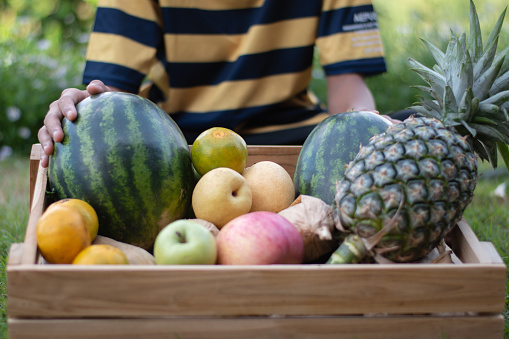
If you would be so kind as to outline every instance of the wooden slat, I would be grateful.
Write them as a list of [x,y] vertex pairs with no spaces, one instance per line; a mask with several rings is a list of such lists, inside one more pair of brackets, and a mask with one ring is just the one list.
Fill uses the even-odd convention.
[[24,243],[25,245],[23,253],[22,264],[33,264],[37,263],[37,257],[38,255],[37,250],[36,227],[37,223],[43,212],[44,208],[47,179],[47,168],[43,168],[39,163],[36,182],[33,194],[30,213],[26,231]]
[[207,266],[142,266],[119,267],[53,265],[13,266],[8,268],[8,306],[10,317],[85,317],[208,316],[218,315],[229,316],[282,314],[287,315],[317,315],[383,313],[415,314],[435,312],[482,312],[499,313],[504,310],[505,284],[505,265],[455,264],[416,264],[410,265],[325,265]]
[[493,244],[494,243],[483,241],[485,242],[481,242],[481,245],[485,251],[489,256],[492,263],[497,264],[504,264],[504,262],[497,250]]
[[455,228],[451,232],[451,237],[453,237],[455,241],[452,248],[455,253],[463,262],[487,264],[492,263],[491,257],[490,256],[481,245],[477,237],[468,224],[464,219],[461,219]]
[[22,262],[24,244],[22,243],[12,243],[9,250],[8,260],[7,265],[20,265]]
[[286,169],[292,178],[294,174],[297,161],[302,146],[248,146],[248,159],[247,166],[250,166],[257,162],[264,161],[271,161],[275,162],[279,164]]
[[[248,167],[254,164],[261,161],[271,161],[275,162],[279,164],[286,169],[292,178],[294,174],[298,157],[300,153],[302,146],[288,146],[252,145],[248,145],[248,157],[246,167]],[[189,145],[189,146],[192,151],[192,145]]]
[[30,209],[31,211],[34,192],[37,179],[37,173],[39,168],[40,158],[40,153],[42,152],[42,148],[40,144],[34,144],[31,149],[30,160]]
[[320,339],[331,338],[337,339],[348,338],[376,339],[380,338],[403,339],[455,338],[466,339],[498,339],[503,338],[504,321],[502,315],[487,315],[483,316],[401,316],[389,317],[315,317],[269,318],[173,318],[151,319],[127,319],[39,320],[31,319],[27,320],[9,319],[9,334],[11,339],[50,338],[56,339],[63,338],[83,339],[92,338],[142,338],[146,339],[157,338],[179,338],[183,339],[196,338],[216,339],[233,338],[253,339],[264,338]]

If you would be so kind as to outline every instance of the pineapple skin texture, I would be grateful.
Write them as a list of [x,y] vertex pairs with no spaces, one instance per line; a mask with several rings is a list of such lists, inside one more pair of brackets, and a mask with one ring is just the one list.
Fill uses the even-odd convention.
[[[478,177],[477,170],[477,157],[469,140],[456,133],[454,129],[445,127],[440,121],[432,118],[411,117],[403,122],[391,126],[383,133],[372,138],[369,144],[363,147],[353,161],[349,165],[342,180],[338,182],[334,205],[336,226],[341,232],[354,233],[366,238],[378,233],[394,216],[394,223],[391,229],[376,246],[373,251],[394,262],[412,262],[420,259],[429,253],[460,220],[467,205],[471,202]],[[402,198],[404,202],[398,212]]]

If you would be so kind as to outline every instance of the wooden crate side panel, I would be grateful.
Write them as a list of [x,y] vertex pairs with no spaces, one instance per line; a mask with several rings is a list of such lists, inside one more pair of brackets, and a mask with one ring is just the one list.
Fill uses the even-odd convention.
[[7,263],[8,266],[19,265],[23,264],[22,263],[24,245],[23,243],[13,243],[10,245]]
[[[248,167],[260,161],[272,161],[277,163],[284,167],[293,179],[293,176],[295,171],[296,165],[302,146],[284,146],[262,145],[248,145],[248,157],[246,167]],[[191,151],[193,145],[189,145]]]
[[465,219],[461,219],[452,231],[450,236],[452,244],[452,248],[454,252],[463,262],[487,264],[492,262],[492,258],[484,246],[482,246],[477,237],[468,224]]
[[146,339],[157,338],[178,338],[182,339],[199,338],[213,339],[234,338],[252,339],[265,338],[281,338],[304,339],[311,338],[322,339],[329,338],[340,339],[344,338],[375,339],[381,338],[402,339],[454,338],[469,339],[498,339],[503,338],[503,317],[499,315],[488,315],[486,316],[455,316],[441,317],[437,316],[365,317],[317,317],[267,318],[186,318],[140,319],[44,320],[25,320],[9,319],[9,334],[11,339],[50,338],[56,339],[63,338],[85,339],[90,338],[142,338]]
[[37,175],[39,167],[40,159],[40,153],[42,152],[42,148],[40,144],[34,144],[31,149],[30,160],[30,211],[32,208],[32,204],[35,187],[37,179]]
[[248,159],[247,166],[250,166],[257,162],[264,161],[271,161],[275,162],[279,164],[286,169],[292,178],[294,174],[299,154],[300,154],[301,146],[248,146]]
[[39,163],[37,174],[37,177],[34,188],[30,205],[31,207],[27,227],[25,233],[24,245],[22,264],[34,264],[38,262],[38,254],[36,232],[37,223],[44,210],[46,193],[47,175],[47,168],[43,168]]
[[380,313],[397,314],[420,314],[434,312],[476,312],[499,313],[504,310],[505,284],[505,265],[454,265],[422,264],[418,265],[351,265],[339,266],[319,265],[230,266],[200,266],[160,267],[156,266],[110,267],[92,266],[71,268],[66,265],[8,266],[8,308],[10,317],[138,317],[161,316],[231,316],[279,314],[288,315],[328,315]]
[[497,264],[505,264],[505,263],[500,255],[497,250],[493,243],[485,241],[481,241],[483,242],[480,242],[484,250],[489,256],[492,263]]

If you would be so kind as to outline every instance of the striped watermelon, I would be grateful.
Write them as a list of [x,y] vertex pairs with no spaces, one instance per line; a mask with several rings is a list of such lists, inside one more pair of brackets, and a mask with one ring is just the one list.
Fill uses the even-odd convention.
[[195,181],[192,168],[189,147],[181,131],[174,121],[154,103],[137,95],[125,93],[107,92],[88,98],[77,104],[78,116],[74,122],[64,119],[62,124],[65,137],[62,143],[56,143],[54,153],[51,157],[48,171],[51,188],[56,192],[58,198],[78,198],[86,201],[93,206],[99,216],[99,234],[147,249],[151,248],[159,231],[170,222],[185,217],[189,209]]
[[330,205],[334,201],[336,181],[342,178],[348,164],[353,160],[361,145],[366,145],[372,136],[384,132],[391,123],[386,119],[377,114],[370,112],[348,112],[329,116],[318,124],[309,135],[303,145],[297,163],[294,175],[294,184],[297,195],[302,194],[318,197]]

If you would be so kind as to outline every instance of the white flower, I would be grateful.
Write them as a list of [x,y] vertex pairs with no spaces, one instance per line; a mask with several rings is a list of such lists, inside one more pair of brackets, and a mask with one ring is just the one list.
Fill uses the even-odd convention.
[[507,184],[508,183],[504,182],[496,187],[492,194],[498,197],[503,199],[506,198]]
[[50,41],[47,39],[42,39],[37,42],[37,48],[42,51],[45,50],[47,50],[51,45],[51,41]]
[[19,120],[21,116],[21,110],[17,107],[13,106],[9,106],[6,111],[7,118],[11,121],[13,122]]
[[315,68],[312,71],[312,77],[318,79],[323,79],[325,78],[323,69]]
[[9,146],[4,145],[0,147],[0,161],[2,161],[8,158],[12,155],[13,151],[11,147]]
[[26,127],[21,127],[18,129],[18,133],[20,137],[24,139],[28,139],[30,137],[31,133],[30,129]]

